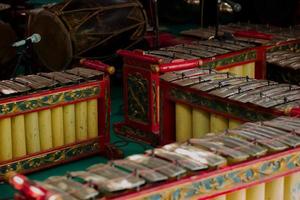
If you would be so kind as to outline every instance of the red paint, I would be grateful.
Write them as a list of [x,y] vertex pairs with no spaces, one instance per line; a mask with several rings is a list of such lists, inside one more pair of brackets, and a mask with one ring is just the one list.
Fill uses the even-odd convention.
[[[125,122],[116,124],[115,127],[115,131],[119,134],[136,139],[151,143],[149,140],[131,132],[127,132],[125,133],[120,130],[123,125],[125,125],[137,130],[150,133],[155,137],[159,137],[159,121],[158,117],[161,113],[157,109],[157,119],[153,119],[155,101],[154,103],[154,97],[152,93],[152,85],[154,81],[156,85],[155,90],[157,91],[156,98],[161,99],[160,95],[157,93],[161,88],[160,74],[167,72],[190,69],[215,61],[224,59],[250,52],[255,51],[257,55],[256,59],[230,64],[223,66],[217,66],[216,70],[220,70],[252,62],[255,62],[256,67],[255,70],[255,76],[260,79],[266,77],[265,56],[265,48],[257,47],[248,49],[217,56],[210,58],[202,59],[180,60],[173,60],[168,63],[163,63],[163,60],[152,55],[147,55],[142,51],[137,51],[119,50],[118,53],[123,59],[123,86]],[[148,96],[144,97],[148,99],[148,114],[146,123],[130,118],[128,114],[128,76],[137,73],[141,74],[148,82]],[[156,104],[156,108],[160,108],[160,99]],[[171,107],[168,111],[171,112]]]
[[78,146],[79,145],[85,145],[97,142],[99,142],[100,149],[92,152],[88,152],[84,154],[80,154],[69,159],[66,158],[59,161],[37,167],[33,167],[21,173],[29,173],[43,169],[46,169],[53,166],[80,159],[89,156],[99,154],[104,154],[106,145],[110,142],[109,136],[110,126],[110,79],[108,73],[98,80],[91,81],[86,83],[76,84],[69,86],[64,86],[52,89],[43,90],[35,93],[31,93],[26,95],[4,99],[0,100],[0,104],[4,104],[10,102],[23,101],[31,99],[37,99],[37,98],[58,93],[83,89],[87,87],[100,87],[100,94],[93,97],[86,98],[69,102],[65,102],[54,105],[27,111],[0,116],[0,119],[33,112],[38,112],[42,110],[73,104],[80,102],[94,99],[98,99],[98,126],[99,134],[97,138],[92,139],[88,139],[84,141],[66,145],[57,148],[53,148],[46,151],[40,151],[40,152],[28,155],[18,158],[2,162],[0,162],[0,168],[7,165],[11,165],[17,162],[31,159],[34,157],[43,156],[49,153],[53,153]]
[[275,37],[271,34],[268,34],[260,32],[253,30],[249,30],[247,31],[236,31],[234,34],[234,36],[239,37],[254,38],[267,40],[271,40]]
[[81,62],[80,63],[86,67],[89,68],[96,70],[102,71],[108,73],[110,72],[108,70],[110,66],[98,60],[91,60],[87,59],[83,59],[79,61]]

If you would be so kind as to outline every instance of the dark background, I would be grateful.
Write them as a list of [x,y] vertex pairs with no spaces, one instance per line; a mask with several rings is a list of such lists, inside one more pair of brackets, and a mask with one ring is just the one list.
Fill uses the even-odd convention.
[[[223,23],[232,22],[245,22],[270,24],[274,25],[283,26],[288,26],[298,24],[300,23],[300,0],[232,0],[239,3],[240,3],[242,7],[242,11],[240,13],[236,13],[232,15],[226,15],[222,17]],[[200,22],[201,12],[200,6],[191,5],[187,4],[184,0],[158,0],[159,10],[159,14],[162,22],[175,23],[191,23]],[[204,25],[210,25],[215,23],[216,4],[217,0],[204,0]],[[149,0],[144,0],[145,3]]]

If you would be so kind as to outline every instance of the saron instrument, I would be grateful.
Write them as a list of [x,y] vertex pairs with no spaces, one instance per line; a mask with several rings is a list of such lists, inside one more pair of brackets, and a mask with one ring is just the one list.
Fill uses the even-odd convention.
[[217,40],[212,40],[208,41],[196,41],[192,42],[151,51],[130,51],[122,50],[118,52],[123,58],[124,92],[125,111],[125,123],[120,123],[115,125],[115,131],[119,134],[123,135],[151,143],[158,144],[160,111],[160,83],[159,76],[167,72],[194,68],[194,67],[214,69],[221,71],[247,76],[251,78],[265,78],[265,60],[264,51],[252,44],[243,42],[238,42],[230,40],[221,41]]
[[282,47],[278,46],[276,50],[276,48],[272,48],[268,49],[267,54],[268,71],[269,71],[268,75],[268,79],[286,83],[295,84],[299,84],[300,82],[300,43],[298,43],[294,45],[290,45],[287,47]]
[[209,69],[203,69],[195,68],[195,69],[173,72],[168,72],[161,76],[161,121],[160,144],[167,144],[174,141],[185,141],[190,138],[195,138],[200,137],[210,132],[218,133],[229,128],[234,128],[238,126],[243,122],[254,122],[264,120],[272,119],[278,116],[282,116],[289,115],[298,116],[300,109],[300,87],[296,85],[282,84],[273,81],[253,79],[246,77],[238,76],[228,73],[213,71]]
[[[260,24],[240,23],[229,23],[231,24],[223,25],[219,26],[219,33],[221,37],[229,34],[237,40],[240,41],[248,42],[259,45],[264,46],[275,46],[281,43],[292,42],[296,41],[300,39],[300,32],[299,28],[295,27],[284,28],[280,27],[273,26]],[[215,31],[215,27],[209,27],[207,28],[203,28],[187,30],[181,32],[182,35],[206,40],[213,36]]]
[[117,49],[130,47],[143,39],[146,29],[146,15],[141,4],[136,0],[103,0],[67,0],[50,7],[44,9],[38,12],[33,12],[28,23],[29,34],[37,33],[41,35],[42,39],[40,43],[34,45],[34,50],[37,55],[40,62],[46,67],[51,70],[62,70],[69,66],[70,62],[74,59],[83,57],[96,58],[113,54]]
[[[109,67],[98,61],[92,61],[86,60],[78,67],[61,72],[41,73],[35,75],[31,75],[16,77],[10,80],[6,80],[0,81],[0,179],[2,179],[4,174],[9,171],[18,171],[23,173],[30,172],[76,159],[93,154],[105,152],[105,146],[109,141],[109,112],[110,108],[109,89]],[[84,68],[88,65],[97,66],[99,70]]]
[[7,175],[9,182],[20,192],[16,196],[15,200],[28,199],[32,200],[43,199],[74,199],[78,200],[99,199],[142,199],[146,200],[155,199],[161,200],[186,199],[195,199],[202,200],[206,199],[253,200],[289,200],[298,199],[300,192],[299,188],[300,180],[300,118],[280,117],[269,121],[265,121],[254,123],[246,123],[238,127],[219,134],[211,133],[204,137],[190,139],[181,143],[173,143],[151,150],[146,151],[145,154],[132,155],[122,160],[111,161],[107,164],[97,164],[81,171],[72,171],[63,176],[56,176],[50,177],[43,181],[32,181],[23,176],[12,173]]

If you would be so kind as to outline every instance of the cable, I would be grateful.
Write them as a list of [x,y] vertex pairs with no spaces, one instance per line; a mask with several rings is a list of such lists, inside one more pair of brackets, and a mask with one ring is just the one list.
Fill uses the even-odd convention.
[[137,141],[135,141],[131,139],[126,139],[123,137],[121,137],[117,135],[115,136],[120,140],[113,142],[113,146],[114,145],[118,148],[126,147],[131,143],[133,143],[139,145],[142,149],[144,151],[148,149],[146,145],[144,143]]

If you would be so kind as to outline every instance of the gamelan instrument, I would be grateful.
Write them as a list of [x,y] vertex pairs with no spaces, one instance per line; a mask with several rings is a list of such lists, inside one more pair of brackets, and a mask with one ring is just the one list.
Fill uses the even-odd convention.
[[143,39],[146,29],[146,15],[141,4],[136,0],[87,0],[83,1],[79,0],[68,0],[38,11],[33,11],[28,23],[29,34],[37,33],[41,35],[42,39],[39,44],[34,45],[34,50],[40,62],[46,67],[51,70],[61,70],[67,67],[73,59],[84,57],[92,58],[111,55],[119,48],[127,48],[132,46]]
[[212,133],[204,137],[190,139],[186,142],[169,144],[155,149],[146,151],[145,154],[132,155],[122,160],[111,161],[107,164],[97,164],[81,171],[72,171],[63,176],[52,176],[43,181],[36,181],[30,180],[23,176],[13,173],[7,174],[10,184],[19,191],[15,199],[20,200],[35,200],[39,199],[46,200],[63,199],[72,200],[105,199],[133,199],[156,200],[195,199],[201,200],[208,199],[219,200],[223,199],[232,200],[290,200],[299,199],[300,193],[299,187],[300,181],[300,118],[280,117],[269,121],[263,121],[255,123],[246,123],[238,127],[219,134]]
[[[225,37],[229,35],[236,40],[258,45],[263,49],[265,49],[267,56],[267,69],[266,68],[267,79],[282,82],[295,84],[299,84],[299,76],[297,79],[297,72],[287,66],[283,68],[281,64],[273,62],[274,58],[282,52],[280,51],[299,51],[300,37],[300,31],[299,26],[297,26],[286,28],[279,27],[267,25],[253,24],[243,24],[240,23],[236,24],[229,24],[220,26],[220,33],[221,37]],[[202,39],[207,39],[214,35],[214,27],[207,27],[209,28],[204,28],[188,30],[182,32],[182,35],[195,38]],[[284,64],[285,58],[280,58],[279,56],[278,60],[282,60]],[[290,59],[298,59],[296,58],[290,58],[291,54],[287,60],[287,64]],[[273,57],[271,62],[268,61],[269,57]],[[278,51],[281,52],[274,53]]]
[[[235,38],[236,40],[241,41],[253,43],[264,46],[275,45],[278,43],[290,41],[299,40],[300,38],[300,29],[297,27],[293,27],[285,28],[261,24],[239,23],[236,24],[232,23],[231,24],[223,25],[219,26],[219,32],[220,36],[224,36],[225,34],[229,34]],[[201,28],[182,31],[181,34],[185,36],[193,37],[206,40],[214,36],[215,32],[215,27],[210,27],[206,28]]]
[[160,106],[160,99],[159,95],[160,87],[160,83],[159,76],[169,71],[175,71],[193,68],[195,67],[216,69],[225,72],[231,72],[235,74],[259,78],[265,78],[265,55],[264,51],[251,43],[228,40],[221,41],[219,40],[212,40],[208,41],[196,41],[151,51],[134,51],[120,50],[119,53],[123,58],[124,102],[125,123],[120,123],[115,125],[115,131],[120,134],[150,143],[157,144],[159,132]]
[[300,43],[297,43],[293,45],[288,45],[288,49],[287,47],[282,47],[272,48],[268,49],[267,54],[267,61],[268,79],[273,80],[280,82],[295,84],[300,84]]
[[33,75],[21,76],[8,80],[4,80],[0,81],[0,179],[2,179],[4,174],[11,170],[25,173],[34,171],[44,168],[98,153],[104,153],[106,144],[109,143],[110,104],[109,91],[109,72],[112,68],[98,61],[85,60],[81,65],[72,69],[60,72],[42,73]]
[[184,141],[192,137],[199,137],[211,132],[215,133],[238,126],[243,122],[254,122],[264,120],[272,119],[278,116],[284,116],[289,115],[296,116],[300,116],[300,86],[287,84],[282,84],[272,81],[233,75],[234,74],[217,72],[210,69],[206,69],[194,68],[196,69],[174,72],[168,72],[161,76],[160,88],[161,92],[161,125],[160,134],[161,144],[166,144],[175,141]]

